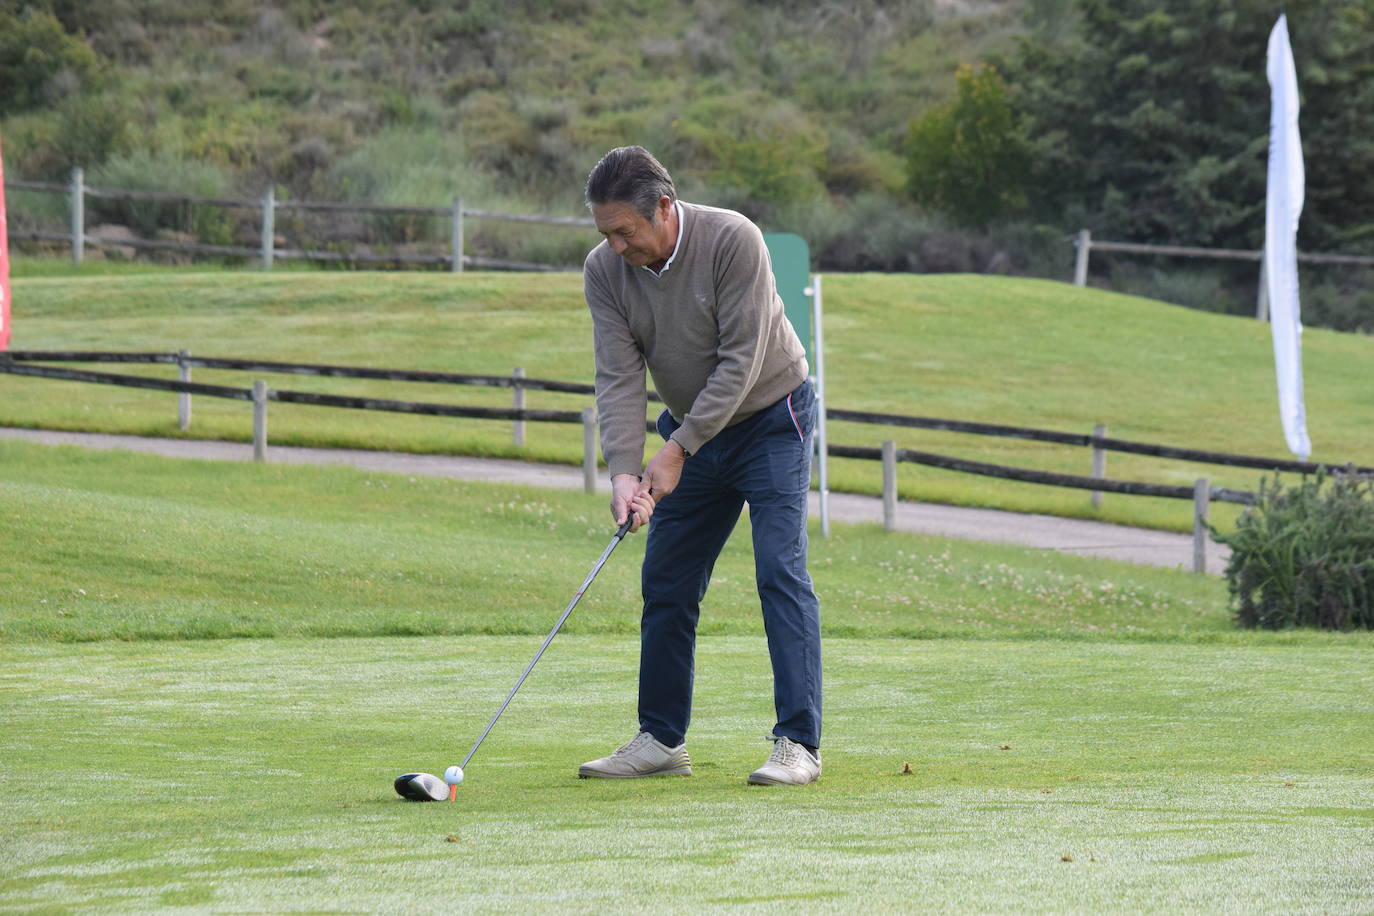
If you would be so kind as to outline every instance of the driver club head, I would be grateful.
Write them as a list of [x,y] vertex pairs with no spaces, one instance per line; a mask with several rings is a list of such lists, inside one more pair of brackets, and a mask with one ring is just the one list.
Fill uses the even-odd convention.
[[418,801],[443,801],[450,798],[449,786],[442,779],[427,773],[413,772],[401,775],[395,779],[394,786],[397,793],[407,800]]

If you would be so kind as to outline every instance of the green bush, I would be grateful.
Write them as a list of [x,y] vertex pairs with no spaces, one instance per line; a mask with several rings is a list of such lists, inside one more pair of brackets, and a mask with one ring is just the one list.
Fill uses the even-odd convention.
[[1304,265],[1304,276],[1309,279],[1301,294],[1303,324],[1366,334],[1374,333],[1374,268],[1322,265],[1321,274],[1313,269],[1316,265]]
[[[126,155],[114,156],[86,176],[87,183],[94,188],[153,191],[197,197],[225,197],[231,185],[229,175],[213,164],[176,154],[140,149]],[[141,200],[116,197],[96,197],[88,203],[90,223],[113,222],[128,225],[144,237],[156,237],[160,231],[187,233],[200,243],[225,245],[232,242],[228,216],[222,207],[197,205],[179,201]]]
[[15,166],[15,173],[29,180],[66,182],[73,167],[82,167],[89,171],[107,160],[128,150],[133,132],[130,126],[131,112],[127,101],[116,93],[98,95],[76,95],[65,97],[46,117],[34,112],[5,121],[5,145],[6,161]]
[[779,209],[814,199],[825,193],[820,174],[826,167],[828,138],[824,129],[793,105],[752,89],[707,96],[685,107],[677,123],[677,143],[666,153],[669,162],[694,164],[685,168],[675,165],[676,173],[689,173],[709,186],[719,201],[756,219],[771,217]]
[[982,226],[1023,208],[1025,185],[1030,168],[1029,148],[1009,104],[1004,81],[993,67],[963,65],[957,70],[958,96],[949,105],[932,110],[911,124],[907,141],[908,189],[913,199],[924,207],[938,210],[964,226]]
[[1374,627],[1374,477],[1349,472],[1321,473],[1290,488],[1283,488],[1278,478],[1262,480],[1257,503],[1242,515],[1233,534],[1212,534],[1233,551],[1225,571],[1237,623],[1246,628],[1283,629],[1304,626],[1343,630]]
[[30,9],[18,16],[0,10],[0,86],[6,87],[0,94],[0,115],[42,108],[95,82],[101,67],[100,58],[79,37],[66,33],[58,19],[49,12]]
[[[330,166],[322,194],[326,199],[399,206],[448,207],[456,195],[463,198],[467,207],[483,207],[482,197],[491,184],[488,178],[466,160],[459,138],[429,126],[393,126],[377,133]],[[414,242],[447,243],[451,232],[450,220],[405,214],[375,213],[363,216],[359,225],[351,227],[359,240],[383,244],[405,244]],[[326,235],[336,238],[345,226],[332,219]]]

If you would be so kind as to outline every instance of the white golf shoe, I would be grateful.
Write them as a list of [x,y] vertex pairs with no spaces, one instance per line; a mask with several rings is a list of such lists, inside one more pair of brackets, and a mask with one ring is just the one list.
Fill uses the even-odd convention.
[[684,744],[671,748],[659,742],[649,732],[640,732],[636,737],[606,757],[584,763],[579,769],[579,778],[632,778],[665,775],[691,775],[691,761]]
[[747,782],[753,785],[806,785],[818,780],[821,772],[821,762],[818,756],[814,756],[804,746],[785,737],[769,736],[774,743],[773,750],[765,764],[749,775]]

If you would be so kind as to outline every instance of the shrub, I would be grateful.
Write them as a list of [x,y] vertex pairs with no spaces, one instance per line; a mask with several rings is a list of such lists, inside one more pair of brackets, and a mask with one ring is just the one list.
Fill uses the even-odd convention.
[[1331,629],[1374,628],[1374,478],[1349,471],[1320,474],[1286,490],[1277,478],[1262,480],[1257,502],[1240,517],[1235,532],[1223,535],[1212,530],[1215,538],[1233,549],[1225,571],[1236,620],[1242,627],[1276,629],[1309,626]]
[[[113,157],[87,175],[87,182],[93,187],[164,192],[194,197],[224,197],[230,186],[229,176],[213,164],[175,154],[140,149],[128,154]],[[223,208],[211,205],[195,205],[180,201],[140,200],[116,197],[92,199],[89,205],[91,222],[115,222],[130,226],[145,237],[156,237],[159,231],[189,233],[199,242],[210,244],[228,244],[232,241],[227,216]]]
[[1374,334],[1374,269],[1355,267],[1337,268],[1329,265],[1319,274],[1309,265],[1305,265],[1304,277],[1317,276],[1316,282],[1309,281],[1301,293],[1302,320],[1305,325],[1331,328],[1336,330]]
[[431,127],[415,126],[396,126],[380,131],[367,139],[359,146],[330,165],[324,193],[329,199],[381,204],[421,206],[446,206],[458,194],[471,204],[490,188],[490,178],[467,159],[458,137]]
[[678,121],[676,148],[665,151],[669,161],[693,166],[674,165],[675,173],[694,173],[726,204],[754,218],[769,218],[781,208],[810,200],[825,192],[818,174],[825,168],[828,138],[826,132],[792,104],[768,97],[759,91],[747,90],[705,97],[687,105]]
[[113,92],[105,95],[80,95],[67,98],[57,108],[56,127],[49,146],[43,153],[45,164],[41,177],[51,180],[66,180],[72,167],[94,168],[111,157],[127,151],[132,140],[131,109],[126,101]]
[[912,271],[921,269],[919,243],[931,231],[932,221],[900,202],[881,194],[865,193],[849,201],[840,201],[827,195],[782,206],[761,223],[766,231],[795,232],[808,241],[815,268],[828,271]]
[[995,69],[985,66],[976,69],[964,64],[956,74],[958,86],[957,98],[945,107],[934,109],[911,124],[907,141],[908,187],[912,198],[922,206],[937,209],[965,226],[981,226],[1023,208],[1023,192],[1029,169],[1029,148],[1007,100],[1005,83]]
[[18,17],[0,10],[0,86],[6,87],[0,94],[0,114],[9,114],[45,107],[60,98],[94,82],[98,76],[101,62],[96,54],[77,36],[66,33],[57,18],[46,11],[28,10]]

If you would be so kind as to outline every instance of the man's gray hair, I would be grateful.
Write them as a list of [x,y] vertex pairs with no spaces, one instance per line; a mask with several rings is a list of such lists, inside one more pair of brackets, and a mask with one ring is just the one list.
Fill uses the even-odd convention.
[[610,203],[622,203],[630,205],[642,217],[653,222],[660,198],[665,196],[675,202],[677,198],[675,186],[669,173],[653,155],[640,146],[624,146],[607,152],[589,174],[585,192],[587,207]]

